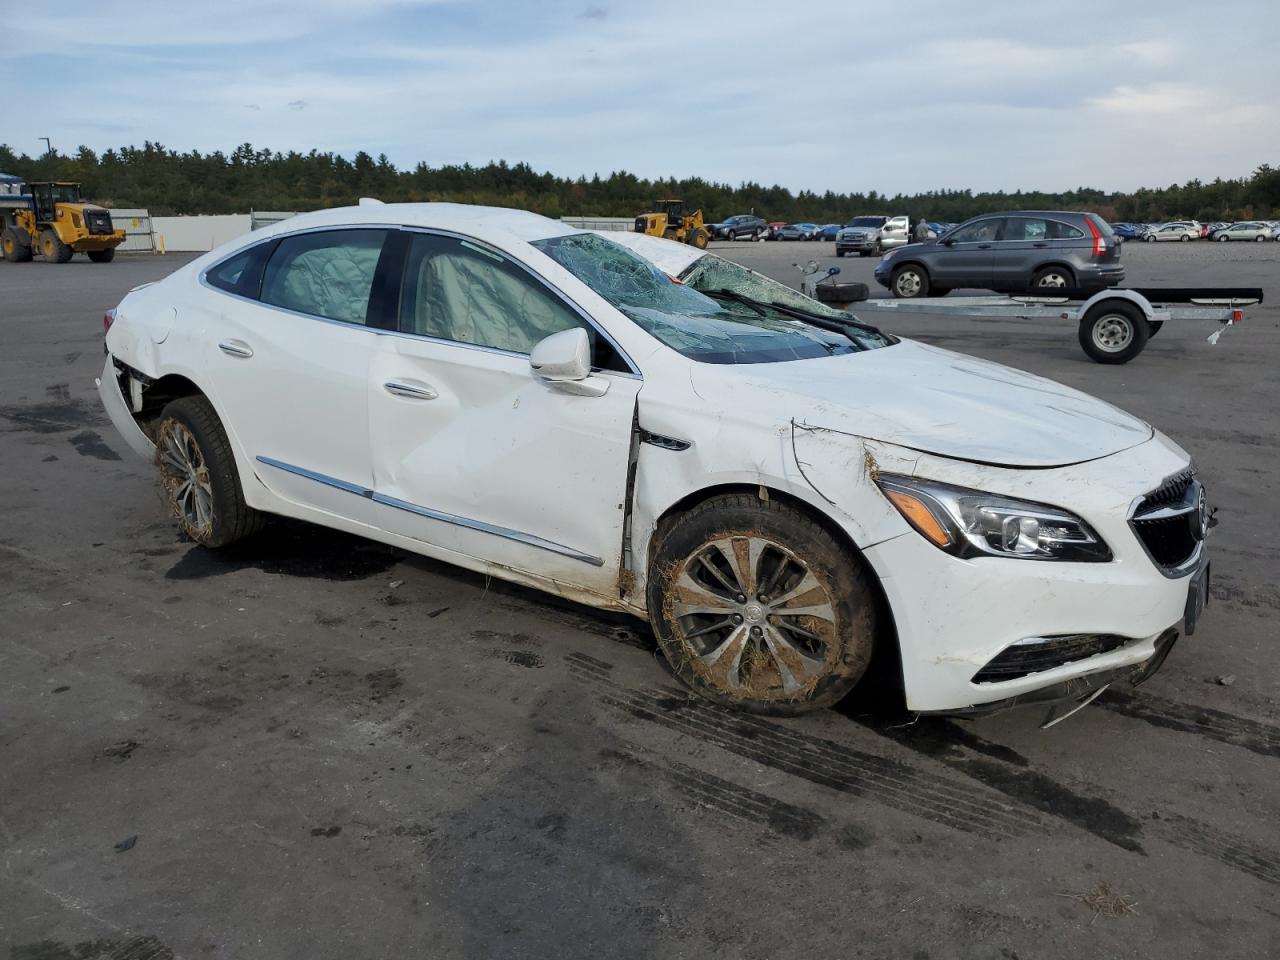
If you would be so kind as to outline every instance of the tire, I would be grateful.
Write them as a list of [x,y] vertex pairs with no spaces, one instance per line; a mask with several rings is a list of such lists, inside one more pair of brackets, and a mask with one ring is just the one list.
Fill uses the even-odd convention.
[[1144,242],[1152,243],[1156,242],[1156,238],[1153,234],[1149,234],[1144,237]]
[[234,457],[224,429],[210,403],[202,396],[189,396],[172,401],[163,409],[158,426],[156,459],[169,507],[185,533],[198,543],[211,548],[223,547],[256,533],[262,526],[264,515],[246,505]]
[[[843,698],[862,676],[871,658],[878,626],[876,594],[861,562],[811,517],[784,503],[744,494],[716,496],[662,527],[649,577],[647,603],[657,639],[676,676],[699,694],[715,702],[762,714],[796,715],[828,706]],[[754,570],[738,573],[757,551]],[[799,606],[814,612],[809,614],[787,613]],[[770,604],[767,590],[782,590]]]
[[1107,300],[1094,305],[1080,321],[1078,337],[1081,346],[1087,355],[1096,362],[1106,364],[1121,364],[1129,362],[1141,352],[1150,336],[1150,327],[1142,310],[1132,303],[1121,300]]
[[700,228],[690,231],[686,234],[688,243],[698,249],[706,249],[709,242],[709,237],[706,230]]
[[71,247],[63,243],[54,231],[46,228],[42,233],[40,239],[40,247],[42,255],[47,262],[66,263],[72,258],[74,252]]
[[1266,237],[1260,234],[1255,237],[1255,242],[1261,242],[1265,241]]
[[1049,287],[1072,287],[1075,283],[1074,275],[1069,269],[1057,266],[1042,268],[1033,275],[1031,283],[1032,288]]
[[894,297],[907,299],[927,297],[929,295],[930,283],[927,271],[921,266],[914,264],[908,264],[898,268],[893,274],[891,282],[891,291]]
[[1231,238],[1224,233],[1219,235],[1215,238],[1219,242],[1227,242]]
[[951,292],[952,288],[949,288],[933,286],[930,290],[930,297],[942,297],[946,296]]
[[1180,242],[1189,242],[1191,238],[1185,233],[1180,237]]
[[1160,321],[1147,321],[1148,338],[1153,337],[1159,332],[1163,325],[1164,321]]
[[845,255],[844,251],[837,249],[835,255],[838,258],[843,258]]
[[32,259],[32,251],[29,243],[24,243],[22,238],[14,229],[5,227],[0,233],[0,248],[3,252],[4,260],[11,262],[24,262]]
[[753,242],[757,242],[761,240],[761,231],[757,229],[751,235],[751,239]]
[[87,251],[87,256],[92,262],[99,263],[109,263],[114,259],[115,253],[115,247],[103,250],[95,251]]
[[675,241],[677,240],[677,231],[673,228],[669,227],[664,230],[662,235],[664,239]]
[[860,250],[859,255],[860,258],[865,258],[870,255],[870,251]]

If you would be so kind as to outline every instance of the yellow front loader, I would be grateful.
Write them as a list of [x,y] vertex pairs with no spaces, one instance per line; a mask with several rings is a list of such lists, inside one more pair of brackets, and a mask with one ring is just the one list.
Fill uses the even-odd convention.
[[29,261],[36,252],[51,262],[66,263],[78,252],[84,252],[93,262],[110,262],[114,257],[116,248],[125,241],[126,231],[113,228],[109,211],[105,208],[82,202],[79,183],[69,182],[44,182],[27,184],[32,199],[30,206],[3,211],[3,226],[0,230],[0,248],[5,259],[14,262]]
[[684,213],[684,203],[680,200],[664,200],[655,204],[655,212],[645,213],[635,218],[635,232],[661,237],[692,245],[700,249],[705,249],[710,239],[709,231],[705,227],[701,209],[689,214]]

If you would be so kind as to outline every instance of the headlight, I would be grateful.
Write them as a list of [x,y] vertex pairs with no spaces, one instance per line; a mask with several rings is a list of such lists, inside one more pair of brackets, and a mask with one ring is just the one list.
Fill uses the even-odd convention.
[[876,481],[888,500],[919,533],[940,549],[962,558],[993,556],[1041,560],[1104,562],[1113,559],[1109,548],[1082,519],[1057,507],[1005,497],[976,490],[898,475],[881,474]]

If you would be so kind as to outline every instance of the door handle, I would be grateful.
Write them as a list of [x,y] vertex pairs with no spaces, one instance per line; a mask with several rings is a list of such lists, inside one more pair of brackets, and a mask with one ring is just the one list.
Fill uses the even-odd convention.
[[982,243],[977,245],[977,249],[983,249],[983,250],[991,248],[991,244],[987,243]]
[[1032,247],[1041,248],[1048,247],[1046,242],[1034,242]]
[[220,342],[218,345],[219,349],[227,355],[239,358],[251,358],[254,354],[252,348],[246,343],[240,340],[234,339],[230,339]]
[[438,398],[438,392],[427,384],[402,381],[389,381],[384,383],[384,389],[392,395],[406,399],[415,400],[432,400]]

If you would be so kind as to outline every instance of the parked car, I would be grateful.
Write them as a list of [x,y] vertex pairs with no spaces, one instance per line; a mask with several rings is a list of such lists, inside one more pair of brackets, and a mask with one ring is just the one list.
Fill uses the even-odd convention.
[[1183,222],[1176,222],[1160,226],[1145,235],[1143,239],[1147,242],[1167,242],[1171,241],[1184,242],[1200,239],[1200,225]]
[[1262,242],[1272,238],[1274,230],[1270,225],[1259,221],[1246,221],[1222,226],[1211,233],[1210,238],[1216,241],[1223,242],[1234,240],[1244,240]]
[[525,212],[451,204],[364,205],[303,215],[239,238],[128,294],[108,316],[100,394],[112,422],[132,449],[157,466],[163,495],[184,533],[213,550],[257,532],[271,513],[314,522],[598,607],[648,618],[677,677],[714,701],[788,714],[833,703],[854,687],[878,645],[893,646],[911,710],[967,712],[1045,698],[1080,698],[1110,682],[1141,679],[1159,667],[1178,632],[1193,630],[1206,587],[1206,497],[1186,453],[1145,423],[1067,386],[883,333],[705,251],[652,237],[618,234],[616,241]]
[[1125,271],[1120,262],[1120,243],[1106,222],[1093,213],[1016,211],[976,217],[962,224],[938,239],[909,245],[886,253],[874,271],[875,279],[898,297],[942,296],[954,288],[979,288],[1005,292],[1017,292],[1040,287],[1102,288],[1122,282]]
[[841,228],[841,224],[823,224],[819,239],[827,241],[835,241],[838,232]]
[[708,229],[711,233],[713,239],[721,239],[734,240],[742,239],[761,240],[768,234],[769,224],[761,218],[754,215],[736,215],[720,223],[708,225]]
[[866,256],[905,244],[909,241],[910,225],[909,218],[904,215],[895,217],[879,216],[860,216],[852,218],[836,236],[836,257],[842,257],[849,253],[857,252],[861,256]]
[[1113,233],[1118,237],[1122,239],[1140,239],[1142,235],[1141,228],[1137,225],[1123,222],[1110,224]]
[[817,225],[801,223],[802,224],[788,224],[776,230],[776,240],[806,241],[814,239],[814,229]]
[[1273,240],[1280,241],[1280,223],[1276,223],[1272,225],[1272,230],[1271,235]]
[[767,228],[766,239],[771,240],[777,240],[776,232],[780,229],[788,225],[786,222],[780,221],[767,222]]

